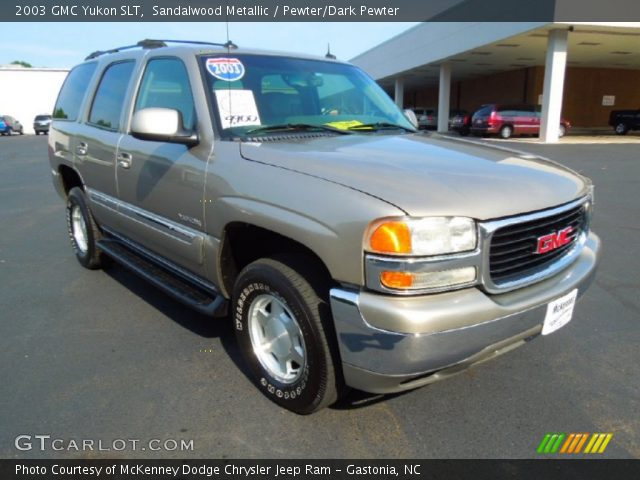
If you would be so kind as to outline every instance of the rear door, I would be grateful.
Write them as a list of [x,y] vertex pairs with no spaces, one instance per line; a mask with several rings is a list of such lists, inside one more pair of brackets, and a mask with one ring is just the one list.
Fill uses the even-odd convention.
[[102,72],[84,123],[79,128],[74,152],[75,164],[84,181],[91,200],[93,214],[101,225],[114,228],[118,228],[117,201],[117,190],[115,180],[116,155],[118,144],[122,136],[121,130],[123,118],[124,107],[135,67],[135,60],[127,59],[109,63]]
[[[137,139],[128,133],[121,140],[118,151],[117,177],[121,218],[121,230],[128,238],[180,266],[205,277],[204,262],[204,183],[209,151],[203,143],[191,148],[182,144]],[[184,130],[195,131],[197,124],[196,108],[191,85],[200,78],[190,79],[186,66],[180,58],[169,56],[149,58],[145,67],[133,105],[132,114],[144,108],[170,108],[181,113]]]

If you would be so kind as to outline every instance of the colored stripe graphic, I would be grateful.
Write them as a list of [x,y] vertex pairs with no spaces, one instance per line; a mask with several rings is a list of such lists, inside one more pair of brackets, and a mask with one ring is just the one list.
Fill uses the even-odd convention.
[[613,433],[571,433],[567,434],[563,433],[546,433],[537,449],[537,454],[577,454],[581,453],[592,454],[602,454],[606,449],[613,436]]

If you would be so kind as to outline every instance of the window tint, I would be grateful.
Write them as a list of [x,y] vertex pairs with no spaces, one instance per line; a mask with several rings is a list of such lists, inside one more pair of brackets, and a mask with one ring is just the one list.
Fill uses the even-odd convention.
[[90,80],[96,68],[96,62],[79,65],[74,68],[68,75],[60,91],[54,110],[53,117],[57,119],[71,120],[72,121],[77,119],[82,101]]
[[151,59],[147,65],[136,102],[135,111],[146,108],[168,108],[181,111],[183,122],[183,128],[190,130],[195,127],[195,108],[187,72],[182,62],[174,58]]
[[493,106],[485,106],[487,107],[483,107],[476,112],[473,116],[474,117],[481,117],[490,116],[490,115],[493,110]]
[[105,70],[95,95],[89,117],[89,123],[109,129],[116,130],[118,129],[125,96],[128,85],[135,63],[132,61],[126,61],[112,64]]

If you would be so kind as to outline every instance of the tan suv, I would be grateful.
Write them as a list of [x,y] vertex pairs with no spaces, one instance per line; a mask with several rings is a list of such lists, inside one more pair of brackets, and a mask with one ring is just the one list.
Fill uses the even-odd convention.
[[584,293],[595,272],[600,240],[589,228],[593,205],[591,181],[553,162],[419,133],[381,88],[357,67],[332,59],[241,49],[231,45],[176,43],[146,40],[135,47],[94,53],[70,72],[59,94],[50,131],[49,150],[54,183],[67,206],[67,221],[72,248],[81,265],[95,270],[109,256],[178,300],[218,321],[231,321],[251,377],[261,391],[279,405],[299,413],[310,413],[335,402],[348,386],[377,394],[407,390],[447,377],[564,326],[571,318],[576,299]]

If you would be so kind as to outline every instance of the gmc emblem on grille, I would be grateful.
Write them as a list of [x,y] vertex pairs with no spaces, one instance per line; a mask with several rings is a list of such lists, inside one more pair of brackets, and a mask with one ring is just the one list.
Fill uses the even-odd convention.
[[543,254],[547,253],[572,242],[573,237],[568,236],[573,232],[573,227],[569,226],[557,232],[542,236],[537,239],[537,247],[535,251],[536,254]]

